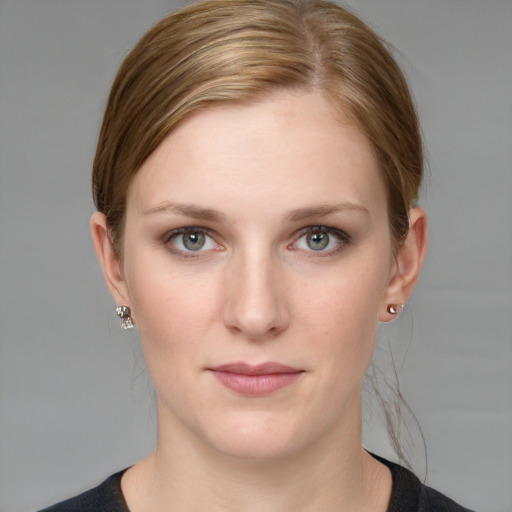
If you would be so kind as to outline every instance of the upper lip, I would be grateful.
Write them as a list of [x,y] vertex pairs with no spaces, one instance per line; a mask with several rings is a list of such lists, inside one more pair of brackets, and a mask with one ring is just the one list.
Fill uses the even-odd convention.
[[252,365],[244,362],[234,362],[208,368],[209,370],[213,371],[237,374],[242,375],[266,375],[301,373],[302,370],[275,362],[268,362],[256,365]]

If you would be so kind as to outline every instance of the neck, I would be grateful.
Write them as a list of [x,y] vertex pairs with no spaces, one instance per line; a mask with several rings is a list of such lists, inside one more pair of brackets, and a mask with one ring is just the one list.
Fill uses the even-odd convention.
[[123,491],[132,511],[175,512],[194,510],[252,512],[279,512],[293,510],[307,511],[332,510],[347,512],[369,510],[376,512],[386,510],[391,484],[387,469],[366,453],[361,446],[361,416],[325,435],[293,454],[264,459],[239,458],[220,453],[175,424],[171,429],[162,413],[159,417],[159,432],[157,448],[155,452],[129,470],[123,478]]

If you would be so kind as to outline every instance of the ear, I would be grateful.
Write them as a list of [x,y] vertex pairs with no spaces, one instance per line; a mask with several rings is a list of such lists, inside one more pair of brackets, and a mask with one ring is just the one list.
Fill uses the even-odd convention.
[[412,208],[409,213],[409,230],[405,240],[401,246],[393,264],[390,279],[385,294],[379,317],[379,321],[386,322],[397,317],[388,311],[388,305],[397,305],[400,312],[401,306],[407,302],[417,282],[426,255],[428,243],[428,224],[425,212],[420,208]]
[[102,268],[107,285],[116,304],[130,306],[130,300],[128,290],[122,272],[122,267],[120,262],[114,251],[110,237],[105,214],[96,211],[92,216],[90,222],[91,233],[96,253]]

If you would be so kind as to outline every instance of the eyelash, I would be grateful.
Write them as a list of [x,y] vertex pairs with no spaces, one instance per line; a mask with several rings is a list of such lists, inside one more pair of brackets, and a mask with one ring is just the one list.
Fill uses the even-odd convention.
[[[293,250],[303,250],[294,246],[303,238],[316,232],[327,234],[329,237],[334,236],[338,243],[335,248],[327,250],[304,250],[305,253],[308,253],[308,257],[326,257],[333,256],[344,250],[351,241],[351,236],[343,230],[326,226],[316,225],[302,229],[292,243],[287,246]],[[198,227],[186,227],[174,230],[165,234],[162,241],[172,253],[184,259],[197,258],[201,257],[201,253],[212,249],[192,251],[194,250],[185,251],[176,247],[171,242],[181,235],[190,234],[199,234],[209,238],[214,242],[217,248],[223,247],[215,241],[214,237],[210,231],[204,228]]]
[[191,250],[187,251],[179,249],[172,244],[172,241],[181,235],[192,234],[201,234],[215,242],[216,247],[221,247],[215,240],[210,231],[206,229],[194,226],[190,227],[180,228],[167,233],[163,238],[163,243],[168,247],[169,251],[183,259],[199,258],[201,256],[200,252],[206,252],[201,250],[193,251]]
[[[320,250],[316,251],[312,249],[310,250],[304,250],[308,257],[316,258],[320,257],[331,257],[336,255],[345,249],[351,243],[351,236],[344,231],[339,229],[321,225],[309,226],[302,230],[300,234],[291,245],[296,245],[302,238],[307,236],[316,232],[326,234],[330,237],[334,237],[337,241],[337,246],[328,250]],[[301,250],[300,248],[295,250]]]

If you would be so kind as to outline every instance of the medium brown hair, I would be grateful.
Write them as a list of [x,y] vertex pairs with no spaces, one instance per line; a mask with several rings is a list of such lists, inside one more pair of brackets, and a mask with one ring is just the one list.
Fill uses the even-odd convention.
[[348,115],[369,140],[382,169],[387,184],[389,223],[395,247],[399,246],[408,231],[408,212],[417,199],[423,168],[422,144],[416,111],[404,77],[390,53],[374,31],[345,9],[324,0],[205,0],[170,14],[149,30],[124,60],[113,83],[100,134],[93,169],[93,195],[97,209],[106,215],[111,238],[118,257],[122,256],[122,235],[127,193],[131,180],[146,159],[175,127],[189,114],[222,102],[250,102],[266,96],[277,89],[319,90],[334,108]]

